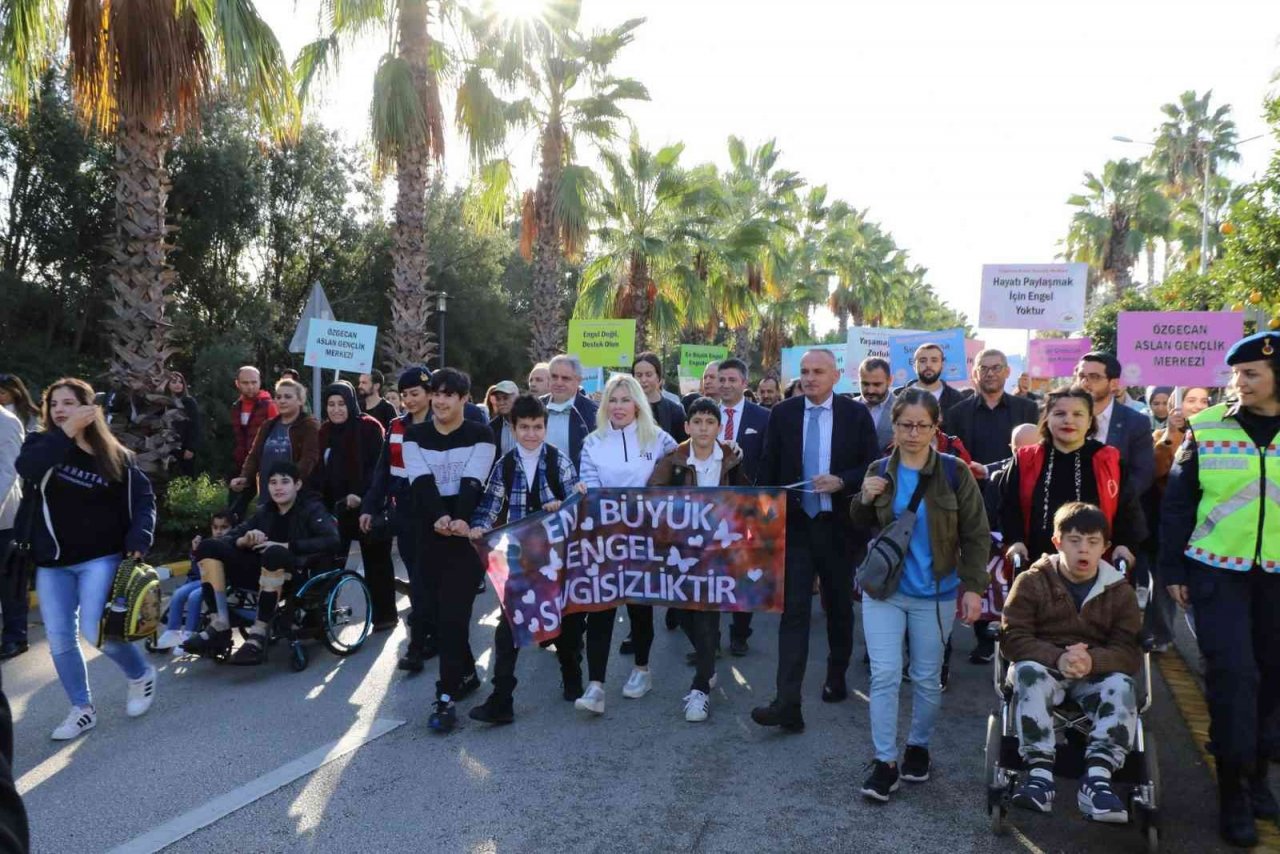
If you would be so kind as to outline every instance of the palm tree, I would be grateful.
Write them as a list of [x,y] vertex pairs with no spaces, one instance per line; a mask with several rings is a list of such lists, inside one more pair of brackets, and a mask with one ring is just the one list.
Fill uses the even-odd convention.
[[147,473],[162,476],[178,439],[164,416],[173,403],[163,391],[168,361],[174,352],[166,309],[174,274],[166,259],[171,248],[166,214],[169,180],[165,160],[173,135],[198,128],[200,107],[218,86],[243,99],[268,128],[285,137],[297,131],[298,116],[289,70],[275,36],[258,15],[251,0],[137,0],[127,3],[98,0],[69,0],[63,13],[49,0],[0,0],[0,61],[4,66],[4,96],[17,113],[25,116],[36,82],[60,50],[64,30],[73,95],[83,122],[114,138],[116,176],[115,231],[109,246],[107,277],[112,289],[113,355],[109,366],[112,383],[130,394],[137,412],[119,432]]
[[1169,197],[1177,202],[1203,192],[1205,175],[1214,176],[1218,162],[1239,162],[1240,156],[1235,147],[1238,140],[1236,124],[1230,119],[1231,105],[1211,109],[1212,89],[1200,96],[1192,89],[1181,94],[1178,103],[1167,103],[1160,108],[1167,118],[1159,128],[1151,158],[1152,166],[1163,176]]
[[[426,214],[427,197],[432,178],[432,169],[444,156],[444,124],[438,79],[448,57],[430,34],[431,4],[426,0],[367,0],[359,3],[323,0],[323,14],[330,24],[331,33],[304,47],[295,65],[304,99],[317,79],[336,65],[341,49],[374,29],[386,28],[388,43],[395,46],[379,60],[370,111],[371,135],[379,169],[395,168],[397,187],[394,222],[391,231],[392,283],[388,294],[392,327],[381,343],[385,357],[397,368],[424,364],[436,349],[429,323],[436,295],[432,289]],[[437,1],[437,18],[445,16],[450,4]]]
[[1115,296],[1119,297],[1130,285],[1132,268],[1149,235],[1162,233],[1168,220],[1169,202],[1160,192],[1161,177],[1145,170],[1139,161],[1125,159],[1106,163],[1100,177],[1091,172],[1085,172],[1085,193],[1070,196],[1067,203],[1079,209],[1073,214],[1065,244],[1067,259],[1089,263],[1103,281],[1111,285]]
[[682,223],[686,182],[678,162],[684,145],[676,144],[652,153],[641,145],[638,134],[633,131],[625,156],[609,150],[601,153],[606,179],[601,186],[596,207],[601,222],[595,230],[596,255],[583,272],[574,311],[576,317],[620,317],[637,319],[636,344],[638,350],[649,349],[650,326],[662,332],[675,332],[683,321],[687,294],[677,259]]
[[458,90],[457,119],[468,139],[473,160],[479,164],[479,217],[499,221],[505,208],[512,172],[509,159],[499,151],[512,129],[526,125],[536,130],[539,171],[536,188],[524,194],[521,204],[521,250],[532,263],[531,338],[528,354],[537,362],[556,354],[565,342],[563,263],[580,254],[589,235],[590,193],[595,181],[590,169],[580,163],[578,147],[583,142],[606,143],[614,139],[616,123],[625,118],[620,102],[649,99],[647,90],[637,80],[612,76],[608,71],[620,51],[631,42],[643,19],[632,19],[610,29],[589,34],[579,31],[581,0],[558,0],[536,15],[520,19],[503,18],[487,1],[478,14],[463,13],[475,53]]

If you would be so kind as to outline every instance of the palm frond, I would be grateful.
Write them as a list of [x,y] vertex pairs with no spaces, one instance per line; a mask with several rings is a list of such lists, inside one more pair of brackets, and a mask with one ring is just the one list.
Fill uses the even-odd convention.
[[63,22],[57,7],[57,0],[5,0],[0,5],[0,99],[22,118],[26,116],[42,75],[54,59],[61,36]]

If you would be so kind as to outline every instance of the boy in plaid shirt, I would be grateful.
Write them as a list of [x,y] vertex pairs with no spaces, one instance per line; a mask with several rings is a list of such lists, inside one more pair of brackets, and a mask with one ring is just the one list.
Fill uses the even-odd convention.
[[[586,492],[568,456],[546,442],[547,410],[537,397],[526,394],[517,398],[508,415],[517,445],[499,458],[490,475],[484,496],[472,519],[470,532],[473,539],[478,539],[494,527],[516,522],[539,511],[554,512],[574,490]],[[484,703],[470,710],[469,715],[474,720],[496,724],[511,723],[514,719],[512,696],[517,682],[514,673],[518,654],[509,622],[504,616],[495,628],[493,692]],[[555,643],[562,674],[564,700],[573,701],[582,695],[581,648],[582,632],[571,623],[583,616],[576,614],[563,617],[562,630]]]

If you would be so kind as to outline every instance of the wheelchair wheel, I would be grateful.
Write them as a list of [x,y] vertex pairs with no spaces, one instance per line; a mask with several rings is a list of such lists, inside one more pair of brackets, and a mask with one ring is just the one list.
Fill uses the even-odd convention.
[[1003,835],[1008,811],[1007,790],[996,783],[996,770],[1001,756],[1002,734],[1000,719],[996,714],[990,714],[987,723],[987,735],[985,751],[985,778],[987,797],[987,810],[992,832],[997,835]]
[[1156,738],[1144,727],[1144,740],[1145,748],[1143,754],[1144,776],[1151,793],[1150,803],[1134,804],[1133,808],[1138,814],[1138,827],[1143,834],[1149,854],[1156,854],[1160,849],[1160,815],[1159,808],[1163,795]]
[[327,595],[322,616],[324,631],[322,636],[325,644],[332,653],[339,656],[347,656],[358,650],[368,636],[371,629],[372,618],[371,599],[367,586],[361,577],[353,573],[347,573],[339,577]]

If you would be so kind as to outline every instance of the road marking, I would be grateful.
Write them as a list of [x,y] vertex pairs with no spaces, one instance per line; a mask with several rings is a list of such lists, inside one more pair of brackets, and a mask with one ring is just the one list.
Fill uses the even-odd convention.
[[146,833],[134,838],[111,850],[108,854],[150,854],[171,845],[249,804],[400,727],[406,721],[379,718],[369,722],[357,722],[340,738],[174,818]]
[[1045,852],[1037,846],[1015,826],[1010,825],[1010,829],[1016,841],[1022,845],[1033,854],[1045,854]]
[[[1205,698],[1198,682],[1179,652],[1175,654],[1167,653],[1156,658],[1159,669],[1174,698],[1175,703],[1211,776],[1216,782],[1216,763],[1207,750],[1209,714]],[[1256,821],[1260,844],[1256,850],[1280,851],[1280,834],[1272,822]]]

